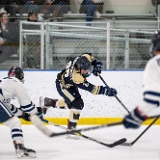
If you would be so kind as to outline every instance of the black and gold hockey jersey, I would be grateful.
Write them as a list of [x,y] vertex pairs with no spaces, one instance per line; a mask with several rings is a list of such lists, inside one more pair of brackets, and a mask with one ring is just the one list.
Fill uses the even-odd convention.
[[81,74],[81,70],[80,72],[76,67],[76,63],[78,59],[79,58],[83,56],[84,56],[88,59],[92,66],[97,62],[96,58],[95,58],[90,54],[92,53],[86,53],[80,56],[70,60],[66,66],[66,68],[59,73],[57,77],[57,81],[59,81],[65,89],[72,87],[70,86],[75,86],[79,88],[90,92],[95,95],[97,94],[101,94],[103,87],[104,86],[97,86],[92,84],[88,82],[85,76]]

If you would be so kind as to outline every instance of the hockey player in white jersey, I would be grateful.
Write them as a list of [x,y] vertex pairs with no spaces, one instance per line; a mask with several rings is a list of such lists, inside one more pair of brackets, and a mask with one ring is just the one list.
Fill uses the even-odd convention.
[[143,94],[141,102],[131,113],[124,118],[123,123],[126,129],[127,128],[139,128],[143,121],[145,121],[148,117],[148,115],[151,111],[160,106],[160,31],[156,31],[153,37],[151,42],[150,51],[153,57],[149,60],[146,66],[144,71],[143,84]]
[[[24,147],[23,133],[21,127],[21,123],[18,117],[26,118],[25,117],[25,116],[31,120],[36,127],[41,130],[48,130],[47,133],[49,137],[51,133],[51,132],[47,127],[43,125],[40,119],[37,115],[40,113],[32,102],[29,95],[22,82],[24,82],[24,74],[21,68],[19,67],[11,67],[11,68],[8,73],[8,77],[6,77],[0,80],[0,122],[1,122],[5,125],[10,128],[11,132],[11,135],[16,152],[16,154],[18,158],[25,157],[36,157],[36,153],[34,150],[30,149]],[[10,99],[15,98],[15,97],[18,99],[19,103],[19,108],[15,107],[14,105],[10,104]]]

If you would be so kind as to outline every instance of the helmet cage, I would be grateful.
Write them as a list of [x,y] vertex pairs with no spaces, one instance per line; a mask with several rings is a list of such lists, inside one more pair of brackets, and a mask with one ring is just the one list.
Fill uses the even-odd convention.
[[23,70],[19,67],[13,66],[15,67],[11,67],[8,73],[8,76],[11,77],[15,77],[21,81],[22,82],[24,82],[24,75]]
[[82,56],[78,58],[75,65],[76,67],[79,71],[84,70],[90,70],[91,66],[91,62],[84,56]]

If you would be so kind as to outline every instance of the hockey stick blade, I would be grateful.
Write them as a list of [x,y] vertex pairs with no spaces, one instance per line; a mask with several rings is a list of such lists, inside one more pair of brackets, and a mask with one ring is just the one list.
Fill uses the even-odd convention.
[[[147,126],[149,127],[146,127],[143,131],[136,139],[129,143],[125,143],[121,145],[126,146],[133,146],[142,136],[156,121],[160,118],[160,114],[159,116],[155,116],[157,117]],[[152,118],[153,118],[153,117],[152,116]]]
[[104,146],[111,148],[115,147],[122,144],[126,142],[126,140],[127,139],[123,138],[117,141],[110,144],[107,144],[94,139],[86,136],[85,135],[81,135],[81,137],[82,137],[95,142]]
[[127,140],[126,138],[123,138],[109,145],[108,147],[115,147],[115,146],[124,144]]
[[84,135],[79,132],[80,133],[76,132],[64,132],[60,133],[54,133],[49,137],[54,137],[63,135],[68,134],[75,134],[87,139],[95,142],[102,145],[107,147],[112,148],[116,146],[120,145],[126,142],[126,138],[123,138],[113,143],[109,144],[104,143],[94,139],[90,137]]
[[112,148],[118,145],[120,145],[126,142],[126,139],[124,138],[117,141],[113,143],[109,144],[102,142],[92,138],[80,133],[81,132],[75,132],[73,133],[88,140],[90,140],[102,145],[106,147]]

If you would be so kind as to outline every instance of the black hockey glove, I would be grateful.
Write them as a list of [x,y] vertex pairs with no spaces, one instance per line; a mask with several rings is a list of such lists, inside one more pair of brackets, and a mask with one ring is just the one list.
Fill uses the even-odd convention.
[[105,87],[103,87],[101,94],[103,94],[109,96],[115,96],[117,94],[117,90],[113,88]]
[[43,120],[43,116],[42,109],[41,107],[37,107],[37,111],[36,115],[42,120]]
[[[24,119],[26,121],[30,121],[30,114],[23,112],[24,113],[20,116],[17,117]],[[37,111],[36,115],[42,120],[43,120],[43,116],[41,107],[37,107]]]
[[20,118],[21,118],[25,120],[26,121],[30,121],[29,116],[30,118],[30,114],[23,112],[24,113],[20,116],[17,117]]
[[102,63],[101,62],[97,62],[94,66],[93,69],[93,73],[96,77],[97,76],[101,73],[102,67]]
[[123,121],[123,123],[125,128],[131,128],[136,129],[140,127],[143,121],[144,121],[149,118],[147,116],[143,116],[141,115],[139,110],[138,109],[137,107],[136,109],[134,109],[131,113],[126,116],[125,117]]

